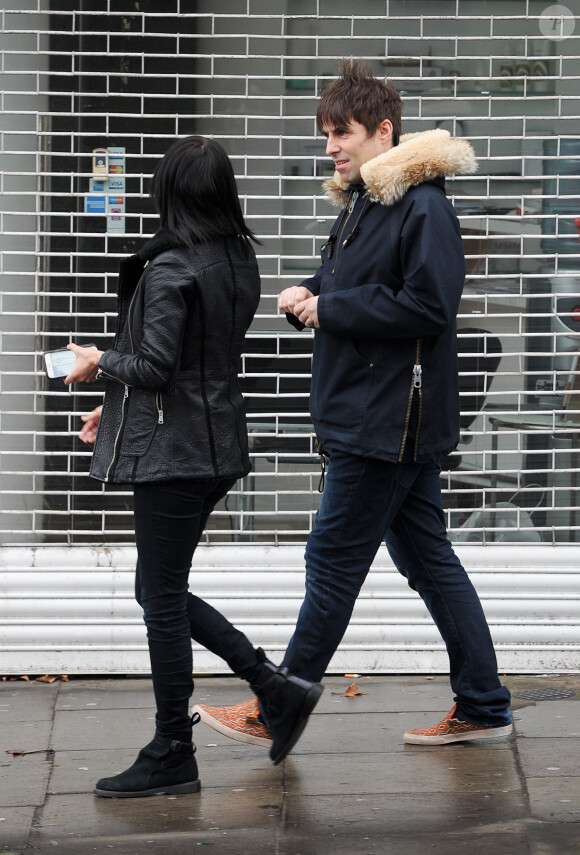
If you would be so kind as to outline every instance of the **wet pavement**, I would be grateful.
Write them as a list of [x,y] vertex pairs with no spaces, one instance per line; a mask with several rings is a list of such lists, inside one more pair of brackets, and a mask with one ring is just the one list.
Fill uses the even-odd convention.
[[[580,852],[580,679],[578,675],[504,677],[514,695],[515,737],[435,747],[403,745],[402,735],[406,728],[432,726],[453,704],[446,677],[357,676],[360,694],[354,698],[340,696],[353,680],[339,676],[325,679],[326,690],[299,743],[284,764],[273,767],[264,748],[234,743],[199,723],[194,732],[202,789],[198,794],[120,800],[95,798],[91,791],[97,778],[124,770],[153,734],[153,698],[149,679],[76,679],[51,684],[19,681],[0,682],[0,853],[41,853],[146,855],[190,855],[205,849],[215,855],[451,855],[463,851],[473,855],[572,855]],[[244,684],[234,678],[203,677],[196,680],[195,702],[223,705],[249,697]]]

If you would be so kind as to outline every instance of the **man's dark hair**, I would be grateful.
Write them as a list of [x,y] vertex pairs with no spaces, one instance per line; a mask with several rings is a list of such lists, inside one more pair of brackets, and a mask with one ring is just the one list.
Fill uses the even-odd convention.
[[322,133],[324,126],[341,127],[354,120],[365,127],[369,136],[373,135],[383,120],[389,119],[393,126],[393,145],[398,144],[401,131],[402,100],[396,89],[385,81],[375,77],[370,66],[359,60],[344,60],[339,67],[340,77],[328,84],[323,90],[316,114],[317,128]]
[[246,224],[242,212],[232,165],[227,153],[217,141],[202,136],[192,136],[175,141],[157,166],[152,179],[151,193],[160,221],[161,228],[169,232],[185,245],[194,248],[199,242],[213,240],[227,233],[237,233],[248,245],[250,240],[259,242]]

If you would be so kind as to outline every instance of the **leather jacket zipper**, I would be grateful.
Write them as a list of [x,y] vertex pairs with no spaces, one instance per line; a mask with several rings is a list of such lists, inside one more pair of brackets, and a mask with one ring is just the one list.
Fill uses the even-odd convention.
[[129,386],[125,384],[124,389],[124,393],[121,410],[121,423],[114,439],[113,452],[110,463],[105,475],[105,482],[108,481],[111,470],[117,459],[117,451],[119,440],[123,432],[125,419],[125,410],[126,402],[129,396]]
[[[113,454],[105,475],[105,482],[109,480],[109,475],[117,459],[117,454],[120,438],[124,430],[125,422],[125,409],[127,400],[129,396],[130,385],[124,383],[124,392],[121,409],[121,419],[119,427],[115,436],[113,447]],[[127,314],[127,321],[130,344],[130,352],[134,353],[133,339],[131,327],[131,312],[138,289],[138,285],[132,296]],[[112,379],[118,379],[113,377]]]
[[414,395],[417,394],[418,398],[418,413],[413,460],[417,460],[419,436],[422,412],[422,368],[420,360],[421,356],[421,339],[417,339],[416,344],[415,363],[412,370],[412,377],[406,412],[403,436],[398,458],[398,463],[402,462],[408,436],[409,425]]

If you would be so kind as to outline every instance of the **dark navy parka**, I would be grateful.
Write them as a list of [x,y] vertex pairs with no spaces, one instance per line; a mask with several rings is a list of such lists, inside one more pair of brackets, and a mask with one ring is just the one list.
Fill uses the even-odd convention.
[[453,450],[459,439],[459,404],[457,362],[456,318],[465,277],[465,264],[458,220],[445,192],[444,176],[454,171],[476,171],[471,147],[463,141],[452,140],[445,131],[403,136],[400,146],[366,163],[361,170],[364,184],[350,187],[327,181],[327,191],[333,200],[345,204],[321,253],[321,266],[313,277],[301,283],[318,297],[319,328],[315,334],[310,410],[318,440],[323,447],[390,461],[415,460],[420,462]]

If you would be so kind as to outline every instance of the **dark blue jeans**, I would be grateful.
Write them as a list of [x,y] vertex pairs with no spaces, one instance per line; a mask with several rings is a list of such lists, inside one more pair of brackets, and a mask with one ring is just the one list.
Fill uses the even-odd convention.
[[214,608],[187,590],[192,557],[213,508],[237,480],[216,478],[204,480],[187,479],[134,485],[134,513],[136,542],[138,554],[135,589],[136,599],[143,609],[146,623],[156,707],[156,730],[162,736],[187,742],[191,740],[191,725],[188,708],[193,689],[192,638],[225,660],[234,673],[249,680],[255,676],[256,652],[248,639]]
[[442,508],[438,463],[397,464],[332,451],[320,508],[306,547],[306,593],[295,630],[282,663],[300,677],[317,681],[321,679],[348,626],[357,596],[383,539],[398,570],[423,599],[445,642],[450,662],[450,678],[460,718],[484,726],[510,723],[510,693],[499,681],[495,652],[487,623],[477,593],[448,540]]

